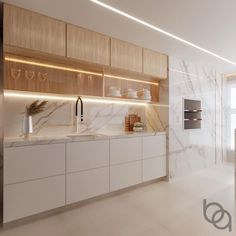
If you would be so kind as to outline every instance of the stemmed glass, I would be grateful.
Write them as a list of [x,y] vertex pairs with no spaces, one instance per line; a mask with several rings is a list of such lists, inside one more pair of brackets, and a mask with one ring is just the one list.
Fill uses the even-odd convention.
[[34,78],[35,74],[35,73],[36,72],[32,71],[25,70],[25,78],[28,80],[32,80]]
[[21,69],[17,69],[11,68],[10,72],[11,70],[10,74],[11,72],[11,76],[14,80],[18,80],[20,77],[21,73]]

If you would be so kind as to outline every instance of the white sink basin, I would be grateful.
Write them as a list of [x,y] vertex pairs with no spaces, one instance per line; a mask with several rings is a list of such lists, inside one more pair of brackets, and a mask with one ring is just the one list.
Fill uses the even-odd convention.
[[83,134],[75,134],[67,135],[67,137],[72,138],[94,138],[103,136],[105,135],[97,134],[85,134],[81,133]]

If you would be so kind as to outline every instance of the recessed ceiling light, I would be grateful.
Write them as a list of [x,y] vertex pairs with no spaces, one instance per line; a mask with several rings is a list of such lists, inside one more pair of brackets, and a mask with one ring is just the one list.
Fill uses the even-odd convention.
[[203,48],[197,45],[175,35],[166,31],[147,22],[131,15],[127,13],[109,5],[97,0],[90,0],[90,1],[103,7],[107,9],[125,17],[140,24],[152,29],[169,37],[179,41],[185,44],[201,51],[215,57],[219,59],[235,66],[236,66],[236,62],[234,62],[213,52],[209,50]]

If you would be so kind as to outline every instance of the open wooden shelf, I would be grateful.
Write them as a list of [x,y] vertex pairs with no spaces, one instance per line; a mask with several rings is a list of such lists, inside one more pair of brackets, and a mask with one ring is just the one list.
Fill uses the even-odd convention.
[[[4,63],[5,69],[5,74],[4,78],[5,82],[4,88],[8,90],[13,90],[34,92],[47,93],[70,95],[78,95],[104,97],[112,97],[116,99],[124,99],[132,101],[137,100],[144,102],[158,103],[159,99],[159,81],[157,78],[145,75],[142,73],[135,73],[118,69],[80,61],[59,56],[44,55],[46,53],[35,53],[34,51],[10,47],[5,47],[5,59]],[[121,89],[121,97],[115,97],[110,94],[110,87],[115,87]],[[150,100],[142,99],[143,88],[149,90],[151,94]],[[137,92],[137,98],[128,97],[127,93],[128,89],[132,89]]]

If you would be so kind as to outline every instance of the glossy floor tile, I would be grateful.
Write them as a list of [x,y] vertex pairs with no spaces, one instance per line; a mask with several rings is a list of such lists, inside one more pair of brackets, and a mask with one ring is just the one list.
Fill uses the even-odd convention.
[[[205,220],[203,216],[203,199],[206,198],[208,202],[218,202],[234,217],[234,165],[226,164],[214,168],[200,171],[190,176],[172,179],[170,182],[161,182],[148,185],[132,190],[104,199],[92,202],[86,205],[63,212],[56,215],[33,221],[17,226],[1,230],[0,236],[112,236],[202,236],[235,235],[235,231],[219,230]],[[226,223],[222,220],[222,224]]]

